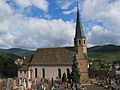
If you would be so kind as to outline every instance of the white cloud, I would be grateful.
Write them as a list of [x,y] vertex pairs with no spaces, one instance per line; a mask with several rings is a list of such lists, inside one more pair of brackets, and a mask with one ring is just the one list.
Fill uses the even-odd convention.
[[24,8],[30,6],[31,6],[31,4],[30,0],[13,0],[17,3],[16,4]]
[[63,14],[67,15],[72,13],[75,12],[76,12],[77,8],[75,6],[72,10],[68,11],[63,11]]
[[44,17],[47,19],[51,19],[53,17],[47,14],[44,14]]
[[[63,46],[66,44],[70,45],[72,44],[72,40],[74,29],[74,23],[70,22],[69,21],[65,22],[62,20],[61,19],[57,20],[49,20],[39,19],[31,18],[27,20],[24,20],[23,18],[16,16],[15,15],[16,19],[12,18],[14,16],[12,16],[11,15],[11,19],[8,20],[9,24],[8,26],[6,22],[5,24],[6,26],[6,28],[1,28],[0,29],[0,33],[3,35],[0,35],[0,46],[9,47],[9,48],[14,47],[27,48],[31,48],[46,47]],[[7,28],[6,32],[5,30]],[[1,31],[2,30],[4,31]],[[2,32],[4,33],[1,33]]]
[[[64,21],[60,19],[47,20],[43,19],[33,18],[27,18],[27,19],[23,16],[22,15],[13,13],[14,12],[9,5],[2,0],[0,0],[0,47],[5,47],[10,48],[12,47],[27,48],[31,49],[41,47],[48,47],[61,46],[68,45],[66,46],[73,45],[74,32],[75,27],[75,23],[68,21]],[[87,28],[89,28],[89,30],[87,34],[88,42],[88,46],[91,46],[101,44],[112,43],[116,44],[120,44],[120,24],[119,26],[120,20],[120,9],[119,4],[120,6],[120,0],[110,3],[107,2],[107,0],[85,0],[83,6],[83,10],[82,14],[83,16],[83,20],[90,23],[88,27],[84,27]],[[24,8],[33,5],[38,7],[40,4],[41,7],[38,8],[40,8],[45,11],[47,10],[48,6],[47,4],[44,8],[44,3],[42,4],[36,3],[31,1],[30,3],[26,1],[27,2],[23,2],[22,0],[19,0],[18,5]],[[64,14],[69,14],[75,11],[73,10],[71,11],[65,11]],[[48,15],[44,15],[47,19],[51,19],[52,18]],[[97,21],[101,21],[103,25],[99,25],[99,23],[92,23],[95,22],[99,22]],[[69,6],[70,5],[66,6],[69,7]],[[19,4],[21,3],[22,5]],[[39,0],[41,1],[43,0]]]
[[49,3],[48,4],[47,0],[31,0],[32,5],[33,5],[45,11],[48,11],[48,7]]
[[[120,14],[120,9],[119,4],[120,6],[120,0],[116,0],[116,1],[110,3],[109,0],[86,0],[85,2],[84,0],[83,7],[83,16],[85,21],[89,23],[91,23],[89,27],[92,27],[88,29],[92,31],[89,31],[88,34],[88,40],[89,44],[105,44],[107,43],[120,44],[120,39],[119,41],[120,35],[120,16],[119,18]],[[96,22],[100,22],[99,21],[103,24],[104,25],[102,25]]]
[[4,21],[2,20],[6,18],[7,19],[6,15],[10,15],[12,12],[13,14],[12,10],[8,4],[7,4],[2,0],[0,0],[0,22]]
[[65,46],[63,45],[67,44],[71,45],[72,38],[70,37],[73,37],[74,27],[74,23],[70,22],[69,21],[65,22],[64,21],[60,19],[56,20],[55,18],[55,20],[51,20],[37,19],[32,18],[27,22],[29,22],[28,25],[29,26],[27,30],[29,30],[30,33],[26,35],[33,38],[35,39],[33,40],[40,41],[44,42],[44,44],[42,43],[41,45],[45,45],[41,47],[48,47],[61,46]]
[[[74,23],[70,22],[69,21],[65,22],[62,20],[61,19],[57,20],[49,20],[39,19],[31,18],[27,20],[22,19],[19,17],[15,18],[17,19],[11,19],[7,21],[10,22],[10,25],[6,26],[6,28],[1,28],[0,29],[0,33],[3,35],[0,35],[0,46],[9,47],[9,48],[14,47],[27,48],[34,49],[32,48],[45,47],[49,47],[60,46],[64,46],[65,44],[70,45],[72,45],[72,39],[74,32]],[[3,30],[5,29],[7,28],[7,31],[1,31],[1,29]],[[7,25],[6,23],[5,25]],[[2,32],[4,33],[1,33]]]
[[68,7],[69,7],[76,1],[74,0],[57,0],[57,3],[61,9],[68,9]]
[[101,26],[96,25],[92,27],[91,30],[92,31],[89,31],[87,35],[89,45],[90,44],[96,45],[109,44],[120,44],[120,40],[117,38],[120,38],[120,31],[119,33],[110,31],[111,30],[108,30],[105,28]]
[[[0,16],[1,19],[2,17],[2,20],[0,20],[0,47],[4,47],[9,48],[15,47],[22,48],[35,49],[39,47],[52,47],[57,46],[72,45],[73,41],[74,31],[75,24],[73,22],[67,21],[66,22],[60,19],[47,20],[43,19],[33,18],[27,18],[27,20],[24,16],[17,14],[13,13],[12,9],[9,6],[9,5],[3,2],[3,7],[0,7],[0,14],[1,12],[4,16],[5,15],[3,19],[3,16]],[[6,9],[4,8],[5,6],[7,7]]]
[[47,11],[48,11],[48,7],[49,3],[48,4],[47,0],[14,0],[15,3],[21,7],[24,8],[31,6],[34,6],[42,10]]

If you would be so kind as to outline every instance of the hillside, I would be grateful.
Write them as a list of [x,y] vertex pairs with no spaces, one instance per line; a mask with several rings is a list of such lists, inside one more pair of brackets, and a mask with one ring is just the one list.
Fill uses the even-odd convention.
[[0,51],[0,57],[10,57],[15,60],[19,58],[23,58],[19,56],[12,53],[4,52],[5,51]]
[[120,46],[115,46],[117,45],[108,44],[110,45],[97,46],[93,46],[95,47],[88,48],[88,51],[103,52],[120,52]]
[[1,52],[7,53],[21,57],[28,56],[32,55],[34,52],[34,51],[24,49],[16,48],[11,48],[9,49],[0,49]]
[[93,46],[95,47],[88,48],[88,55],[89,59],[106,59],[112,61],[120,60],[120,46],[115,46],[117,45],[108,44],[110,45],[97,46]]

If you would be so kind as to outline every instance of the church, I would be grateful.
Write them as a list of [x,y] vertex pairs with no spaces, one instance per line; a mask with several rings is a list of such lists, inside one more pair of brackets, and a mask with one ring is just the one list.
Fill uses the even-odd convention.
[[76,26],[74,42],[74,46],[68,47],[64,47],[46,48],[38,48],[35,52],[33,56],[26,58],[25,62],[24,63],[23,67],[18,70],[18,77],[21,78],[27,78],[33,80],[37,78],[42,78],[49,79],[53,78],[54,80],[62,78],[63,73],[65,73],[67,75],[72,72],[72,65],[73,57],[75,56],[77,60],[78,64],[78,66],[80,73],[80,82],[83,83],[87,83],[89,81],[88,70],[87,50],[86,42],[86,38],[83,31],[83,27],[80,18],[79,9],[77,6],[77,11]]

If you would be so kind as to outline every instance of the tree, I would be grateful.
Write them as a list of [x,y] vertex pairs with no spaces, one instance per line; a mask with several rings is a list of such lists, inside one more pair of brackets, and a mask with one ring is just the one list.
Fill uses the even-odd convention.
[[72,80],[71,75],[71,73],[70,73],[67,75],[68,83],[71,83],[71,78]]
[[14,61],[11,57],[5,56],[0,56],[0,73],[6,76],[11,78],[16,77],[17,73],[17,67],[14,62]]
[[62,77],[62,82],[67,82],[67,78],[65,72]]
[[74,54],[73,59],[72,70],[71,74],[71,78],[74,83],[80,83],[80,71],[79,73],[78,63],[76,59],[76,56]]

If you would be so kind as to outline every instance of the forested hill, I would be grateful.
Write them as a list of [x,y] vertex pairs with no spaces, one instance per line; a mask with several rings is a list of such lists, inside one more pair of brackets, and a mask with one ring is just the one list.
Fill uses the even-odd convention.
[[120,46],[115,46],[117,45],[108,44],[110,45],[97,46],[93,46],[95,47],[88,48],[88,57],[91,59],[106,59],[111,61],[115,61],[120,60]]
[[88,52],[89,51],[92,52],[90,51],[99,52],[120,52],[120,46],[115,46],[117,45],[108,44],[110,45],[97,46],[93,46],[95,47],[88,48]]
[[29,56],[35,53],[34,52],[34,51],[24,49],[16,48],[11,48],[9,49],[0,49],[1,54],[2,53],[6,53],[7,55],[10,54],[13,56],[15,55],[16,56],[20,57]]
[[1,58],[1,57],[5,57],[5,58],[9,57],[15,60],[19,58],[23,58],[19,56],[12,53],[1,51],[0,52],[0,60]]

